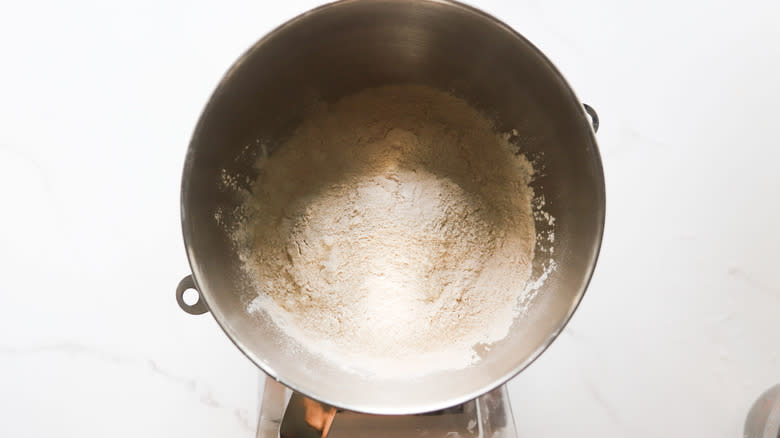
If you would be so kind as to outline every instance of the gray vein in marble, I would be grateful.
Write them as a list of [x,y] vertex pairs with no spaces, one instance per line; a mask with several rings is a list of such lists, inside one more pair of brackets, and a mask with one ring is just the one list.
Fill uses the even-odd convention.
[[119,354],[99,348],[71,342],[58,343],[24,346],[8,346],[0,345],[0,356],[27,356],[39,354],[61,354],[88,358],[121,366],[128,366],[136,368],[145,368],[164,380],[183,388],[197,396],[200,403],[210,408],[229,411],[240,425],[248,431],[254,431],[254,427],[250,421],[248,411],[243,408],[231,407],[216,399],[210,387],[199,382],[195,379],[179,376],[159,366],[157,362],[151,359],[141,359]]
[[773,296],[776,297],[780,296],[780,286],[773,286],[759,281],[739,267],[733,266],[728,269],[729,276],[739,279],[753,288],[769,293]]
[[613,423],[621,427],[626,428],[625,424],[611,405],[605,399],[595,384],[582,373],[581,374],[583,383],[591,396],[607,415]]
[[57,207],[55,211],[62,211],[60,207],[62,206],[55,194],[55,191],[49,177],[49,171],[31,154],[26,152],[24,148],[15,147],[7,144],[0,144],[0,155],[14,155],[18,157],[22,160],[28,163],[28,168],[32,170],[41,182],[44,188],[45,193],[48,198],[45,202],[53,203]]
[[[546,5],[547,3],[532,0],[530,1],[526,1],[526,9],[528,12],[535,10],[537,19],[545,22],[545,27],[546,31],[556,38],[566,47],[572,51],[572,54],[580,56],[587,56],[587,47],[582,46],[574,39],[570,36],[570,32],[563,32],[558,29],[557,23],[553,20],[548,19],[549,14],[544,10],[543,5]],[[556,10],[551,12],[555,14]]]
[[717,326],[718,325],[726,324],[732,322],[735,318],[736,314],[734,311],[730,311],[717,317],[712,321],[712,324]]
[[[612,423],[616,426],[630,433],[629,436],[639,436],[621,417],[615,408],[604,396],[597,386],[591,379],[585,369],[584,369],[579,362],[578,366],[580,378],[588,393],[595,402],[603,411]],[[589,342],[588,338],[577,330],[571,325],[566,327],[563,333],[567,335],[587,352],[587,355],[598,362],[600,357],[604,357],[593,344]],[[602,366],[597,362],[598,367]]]
[[572,325],[574,324],[570,323],[565,328],[562,333],[570,337],[575,340],[580,338],[579,333],[573,329]]
[[618,141],[612,142],[602,141],[599,145],[600,150],[605,154],[615,158],[641,150],[651,151],[652,150],[674,150],[673,145],[657,139],[649,135],[642,133],[628,122],[618,119],[612,122]]

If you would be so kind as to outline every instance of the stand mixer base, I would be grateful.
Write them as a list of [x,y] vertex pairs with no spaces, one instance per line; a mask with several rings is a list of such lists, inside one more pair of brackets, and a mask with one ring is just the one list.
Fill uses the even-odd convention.
[[[332,438],[412,438],[416,437],[437,438],[517,438],[514,421],[507,391],[505,385],[475,399],[454,407],[426,414],[393,416],[371,415],[341,410],[330,413],[319,410],[313,416],[297,405],[307,405],[308,399],[262,374],[262,397],[256,438],[307,438],[311,437]],[[288,405],[293,411],[287,413]]]

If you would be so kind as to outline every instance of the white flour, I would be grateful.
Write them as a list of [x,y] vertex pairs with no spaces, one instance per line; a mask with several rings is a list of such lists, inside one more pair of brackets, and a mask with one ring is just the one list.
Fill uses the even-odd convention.
[[490,122],[463,101],[429,88],[414,86],[393,86],[367,90],[315,110],[276,152],[257,161],[259,175],[244,206],[245,219],[234,234],[244,266],[259,292],[249,310],[266,313],[287,333],[306,347],[349,367],[382,376],[421,374],[447,368],[462,368],[478,360],[473,347],[505,338],[531,272],[535,235],[529,184],[534,170],[524,157],[515,155],[505,138],[496,134]]

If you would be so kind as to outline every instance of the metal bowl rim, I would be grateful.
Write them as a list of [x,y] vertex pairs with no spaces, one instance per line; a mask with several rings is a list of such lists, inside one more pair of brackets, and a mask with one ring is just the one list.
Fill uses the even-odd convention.
[[[295,383],[284,378],[284,374],[279,372],[263,361],[259,355],[244,346],[235,333],[223,323],[224,316],[219,309],[208,306],[208,291],[199,290],[201,298],[206,304],[217,323],[231,341],[241,352],[270,377],[295,391],[320,402],[351,411],[373,414],[390,415],[407,415],[434,411],[458,405],[484,394],[505,383],[533,363],[552,343],[560,334],[566,326],[579,305],[591,281],[599,256],[604,233],[606,205],[606,196],[603,166],[593,129],[589,133],[594,161],[600,185],[599,189],[601,202],[596,209],[599,216],[596,245],[593,250],[587,277],[559,327],[549,335],[546,341],[534,352],[507,373],[479,389],[467,392],[459,396],[440,400],[432,403],[410,403],[401,407],[378,404],[374,405],[344,403],[301,388]],[[194,264],[185,203],[185,189],[189,186],[192,164],[193,144],[198,137],[209,114],[212,102],[220,95],[237,69],[269,40],[308,17],[322,12],[331,8],[353,3],[387,3],[387,0],[340,0],[324,4],[304,12],[285,22],[266,34],[242,54],[225,73],[207,102],[195,128],[188,149],[183,170],[180,201],[183,238],[191,271],[196,284],[198,278],[204,275]],[[544,53],[518,32],[499,19],[481,10],[454,0],[396,0],[395,3],[436,3],[459,9],[486,19],[525,44],[542,59],[567,89],[574,105],[582,106],[573,89],[563,75]],[[583,117],[587,117],[583,109]]]

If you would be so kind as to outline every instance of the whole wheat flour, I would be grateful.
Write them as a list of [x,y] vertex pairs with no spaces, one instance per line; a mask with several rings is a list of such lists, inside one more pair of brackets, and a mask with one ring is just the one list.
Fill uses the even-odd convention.
[[259,175],[244,206],[244,217],[234,234],[245,271],[259,292],[249,311],[263,312],[304,347],[351,368],[381,376],[412,375],[468,366],[479,359],[474,347],[503,339],[512,323],[530,274],[535,238],[529,183],[534,171],[525,157],[515,154],[504,136],[498,135],[485,117],[458,98],[423,86],[391,86],[367,90],[314,110],[280,148],[256,162]]

